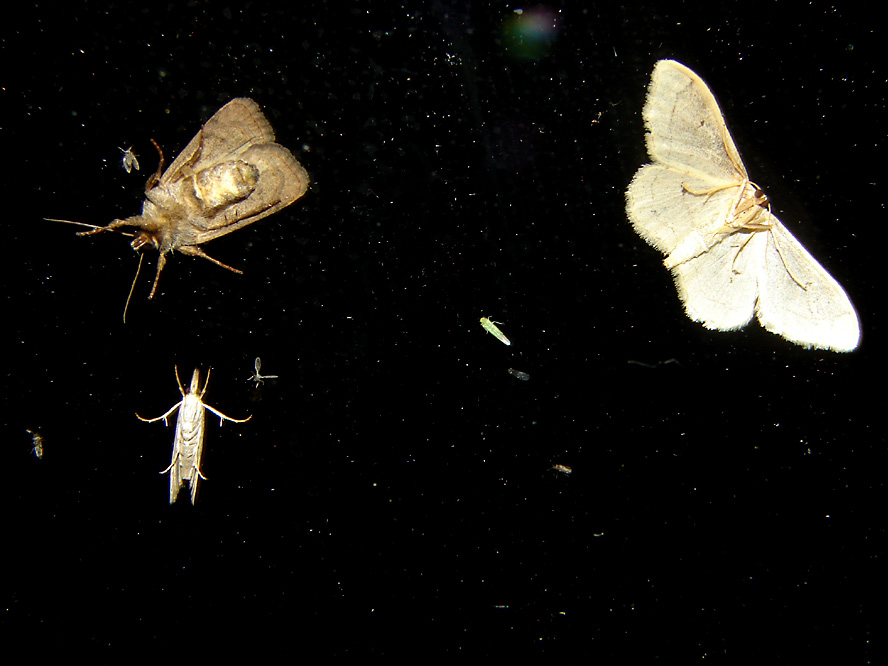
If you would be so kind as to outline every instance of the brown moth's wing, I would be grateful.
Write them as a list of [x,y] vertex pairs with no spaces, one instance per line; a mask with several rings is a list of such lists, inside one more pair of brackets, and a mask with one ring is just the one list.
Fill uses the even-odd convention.
[[238,155],[252,146],[272,143],[275,137],[272,127],[256,103],[249,98],[235,98],[220,109],[209,119],[186,147],[177,157],[160,179],[158,185],[169,185],[183,177],[195,173]]
[[238,158],[259,168],[260,176],[255,189],[247,198],[225,208],[212,218],[198,225],[201,230],[200,241],[202,243],[250,224],[276,212],[289,205],[305,194],[309,183],[309,175],[289,150],[279,144],[272,143],[263,145],[253,145],[239,155]]

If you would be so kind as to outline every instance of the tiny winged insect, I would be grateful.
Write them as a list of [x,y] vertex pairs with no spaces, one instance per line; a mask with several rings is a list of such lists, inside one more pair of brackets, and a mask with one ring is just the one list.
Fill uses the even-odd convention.
[[485,317],[481,317],[480,322],[483,328],[490,333],[505,345],[511,345],[510,341],[496,325],[496,324],[502,322],[495,322]]
[[256,388],[265,379],[275,379],[280,377],[276,375],[268,375],[264,376],[260,374],[261,362],[260,357],[256,357],[254,363],[255,373],[246,381],[252,381],[256,382]]
[[507,372],[514,377],[522,381],[530,381],[530,376],[528,373],[512,368],[508,368]]
[[205,408],[220,417],[220,426],[224,420],[240,423],[249,421],[251,416],[241,420],[228,417],[202,401],[203,396],[206,392],[210,374],[209,370],[202,390],[198,391],[199,387],[199,370],[195,368],[187,393],[183,388],[178,376],[177,367],[174,366],[177,382],[183,399],[162,415],[152,419],[146,419],[136,414],[137,418],[148,423],[163,420],[167,424],[167,419],[178,407],[178,412],[171,464],[162,473],[170,472],[170,505],[176,501],[180,490],[187,480],[190,486],[191,504],[195,502],[199,480],[206,479],[200,469],[205,433]]
[[123,153],[122,160],[122,165],[127,173],[131,173],[133,168],[137,171],[141,169],[137,158],[132,151],[132,147],[125,150],[119,147],[119,150]]
[[307,191],[309,175],[288,149],[274,142],[274,131],[257,104],[248,98],[234,98],[214,114],[162,175],[163,159],[162,151],[157,172],[148,180],[141,214],[112,222],[78,235],[91,235],[132,226],[138,230],[131,245],[137,251],[146,246],[159,250],[157,270],[149,298],[153,298],[167,254],[175,250],[187,255],[204,258],[227,270],[242,274],[239,270],[210,257],[200,248],[202,244],[241,228],[279,211],[297,200]]
[[35,457],[42,460],[44,454],[43,441],[42,435],[37,431],[32,431],[26,428],[26,431],[31,435],[32,443],[32,452]]

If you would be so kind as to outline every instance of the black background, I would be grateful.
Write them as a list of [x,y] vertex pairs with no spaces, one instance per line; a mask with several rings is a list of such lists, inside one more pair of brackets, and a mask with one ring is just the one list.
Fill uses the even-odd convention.
[[[80,654],[193,656],[244,650],[261,657],[438,655],[543,656],[608,663],[654,660],[798,663],[873,663],[886,639],[875,617],[883,603],[885,452],[882,341],[876,305],[884,252],[885,39],[868,12],[820,3],[675,3],[668,12],[643,4],[548,7],[557,29],[541,47],[509,36],[517,5],[441,1],[428,3],[146,4],[84,2],[28,4],[2,28],[5,82],[0,91],[5,179],[5,380],[2,421],[4,569],[0,623],[5,646]],[[685,315],[661,256],[635,234],[625,216],[623,191],[645,156],[640,112],[653,63],[668,56],[696,70],[715,91],[751,176],[768,191],[778,217],[846,288],[862,318],[863,344],[851,354],[804,350],[752,324],[733,334],[708,331]],[[245,271],[242,277],[180,254],[170,257],[154,301],[147,301],[157,253],[148,253],[124,326],[122,310],[137,263],[127,239],[111,234],[84,239],[44,216],[101,224],[140,212],[144,181],[157,165],[152,137],[172,160],[216,109],[235,96],[253,97],[313,179],[307,196],[283,212],[207,245],[208,254]],[[213,367],[206,403],[249,424],[208,422],[203,482],[196,506],[166,503],[172,427],[138,422],[179,401],[173,366],[187,379],[194,367]],[[494,318],[514,343],[508,348],[480,329],[479,316]],[[273,379],[256,388],[247,380],[257,354]],[[133,145],[142,171],[125,174],[118,148]],[[31,457],[28,427],[44,435],[45,459]],[[529,372],[530,382],[517,381],[506,369]],[[554,463],[572,466],[570,477],[549,469]]]

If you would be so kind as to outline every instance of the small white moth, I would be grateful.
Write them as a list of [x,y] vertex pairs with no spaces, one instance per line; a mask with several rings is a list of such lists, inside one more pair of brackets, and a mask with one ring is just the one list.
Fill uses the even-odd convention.
[[32,431],[26,428],[26,430],[32,437],[32,451],[33,455],[39,459],[42,459],[44,454],[43,445],[43,438],[38,431]]
[[132,169],[140,170],[140,165],[135,155],[132,151],[132,147],[125,150],[119,147],[119,150],[123,153],[122,164],[127,173],[131,173]]
[[247,381],[256,381],[256,387],[265,379],[276,378],[280,378],[275,375],[268,375],[264,376],[260,375],[261,361],[260,357],[256,357],[254,363],[255,372]]
[[802,346],[846,352],[857,348],[861,334],[857,315],[844,289],[805,249],[771,211],[767,196],[749,177],[713,94],[697,74],[676,61],[662,60],[655,65],[643,112],[648,152],[652,163],[639,168],[627,191],[627,213],[636,231],[649,243],[668,256],[663,263],[672,271],[678,291],[689,317],[710,329],[735,330],[743,327],[755,316],[764,328]]
[[183,388],[178,376],[177,368],[174,366],[177,382],[183,398],[163,415],[152,419],[146,419],[136,414],[139,419],[149,423],[161,420],[167,425],[167,418],[179,407],[171,464],[160,473],[170,473],[170,504],[174,503],[185,481],[189,482],[191,493],[191,503],[195,502],[199,480],[206,479],[200,469],[204,438],[205,408],[220,417],[220,426],[224,420],[240,423],[250,420],[251,416],[241,420],[231,418],[202,402],[202,398],[206,391],[210,374],[209,370],[202,390],[198,394],[199,382],[199,370],[195,368],[187,394]]
[[512,343],[495,324],[502,322],[495,322],[483,316],[480,320],[481,326],[487,331],[493,335],[505,345],[509,345]]

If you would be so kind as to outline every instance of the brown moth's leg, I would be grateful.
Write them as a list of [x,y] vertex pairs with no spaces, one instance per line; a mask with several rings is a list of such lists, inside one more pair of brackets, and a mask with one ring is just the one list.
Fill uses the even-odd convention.
[[178,251],[191,256],[200,257],[204,258],[221,267],[236,273],[239,274],[243,274],[243,271],[229,266],[209,256],[197,246],[183,246],[176,248]]
[[150,176],[146,184],[145,190],[146,192],[151,189],[159,182],[164,164],[164,158],[162,150],[155,140],[152,137],[151,141],[159,153],[159,164],[156,172]]
[[164,253],[160,253],[158,258],[157,269],[155,279],[150,293],[148,298],[151,299],[154,297],[158,283],[161,272],[165,264],[166,260]]

